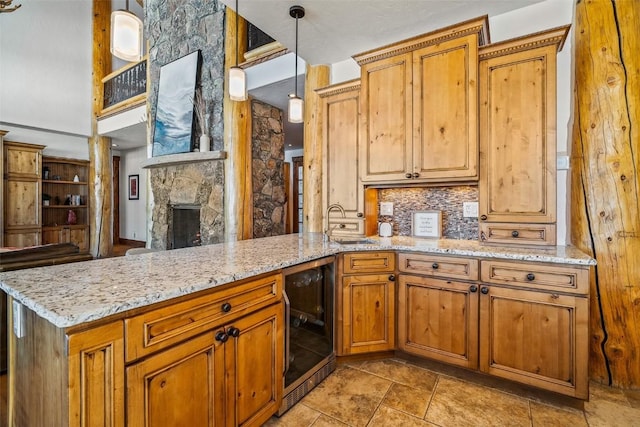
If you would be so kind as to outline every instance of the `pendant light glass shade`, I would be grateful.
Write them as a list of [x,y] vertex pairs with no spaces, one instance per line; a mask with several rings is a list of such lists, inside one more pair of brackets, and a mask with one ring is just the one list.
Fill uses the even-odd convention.
[[111,13],[111,37],[110,50],[113,55],[123,60],[133,62],[141,60],[143,49],[143,23],[136,15],[126,10],[118,10]]
[[236,101],[246,101],[248,97],[247,91],[246,72],[241,68],[236,66],[229,69],[229,96],[231,100]]
[[302,123],[304,118],[304,103],[302,99],[297,96],[293,95],[289,97],[288,108],[288,121],[291,123]]

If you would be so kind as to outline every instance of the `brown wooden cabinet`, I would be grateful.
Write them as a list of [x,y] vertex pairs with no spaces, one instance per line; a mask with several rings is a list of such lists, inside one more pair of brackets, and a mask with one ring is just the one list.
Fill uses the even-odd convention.
[[43,244],[56,243],[72,243],[79,247],[79,252],[89,252],[89,196],[88,187],[89,161],[45,156],[42,161],[43,167],[42,191],[43,197],[42,213],[43,223]]
[[361,98],[360,165],[362,181],[368,183],[408,183],[471,180],[478,179],[477,87],[478,81],[477,55],[478,46],[488,42],[487,19],[483,17],[354,56],[355,60],[361,65]]
[[5,141],[3,154],[4,160],[4,188],[3,211],[4,223],[4,239],[3,246],[12,247],[22,247],[33,246],[41,244],[42,221],[41,216],[41,199],[42,195],[41,184],[42,151],[45,146]]
[[393,350],[395,346],[395,306],[396,302],[395,281],[395,254],[391,252],[362,252],[344,254],[342,258],[342,290],[340,294],[338,314],[342,325],[339,332],[338,343],[338,355],[343,355]]
[[556,52],[561,49],[569,27],[562,27],[553,30],[480,48],[480,167],[479,196],[480,241],[486,243],[541,245],[556,245]]
[[[345,218],[333,215],[329,219],[328,225],[333,236],[348,235],[365,235],[364,200],[364,186],[359,179],[358,158],[360,104],[359,106],[360,81],[356,80],[331,86],[317,91],[321,98],[321,105],[323,121],[323,213],[329,205],[338,204],[342,206],[345,212]],[[323,224],[327,223],[324,217]]]

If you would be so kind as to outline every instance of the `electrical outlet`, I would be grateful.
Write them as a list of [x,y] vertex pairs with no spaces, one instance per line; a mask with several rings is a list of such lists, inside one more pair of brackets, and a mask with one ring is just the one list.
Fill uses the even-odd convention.
[[478,217],[478,202],[463,202],[463,217]]
[[381,202],[380,205],[380,215],[388,216],[392,216],[393,214],[393,202]]
[[569,156],[565,155],[558,155],[557,158],[557,169],[560,170],[568,170],[570,165]]
[[24,315],[23,306],[19,302],[14,300],[13,303],[13,327],[16,338],[21,338],[25,335],[24,320]]

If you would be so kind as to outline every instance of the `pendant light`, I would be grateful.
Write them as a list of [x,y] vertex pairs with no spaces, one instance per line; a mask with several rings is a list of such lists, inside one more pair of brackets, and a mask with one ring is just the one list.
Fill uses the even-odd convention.
[[246,101],[248,97],[247,92],[246,72],[238,66],[239,48],[239,38],[240,40],[239,28],[238,0],[236,0],[236,6],[235,10],[236,18],[236,65],[229,68],[229,96],[232,101]]
[[304,104],[302,99],[297,94],[298,59],[298,19],[305,17],[305,9],[301,6],[295,5],[290,8],[289,13],[291,17],[295,18],[296,22],[295,41],[295,69],[294,80],[295,82],[294,93],[289,96],[288,109],[288,119],[290,123],[302,123],[304,118]]
[[117,10],[112,12],[111,17],[111,37],[110,50],[113,55],[126,61],[133,62],[140,61],[142,57],[143,45],[143,23],[136,15],[129,11],[129,0],[126,0],[126,10]]

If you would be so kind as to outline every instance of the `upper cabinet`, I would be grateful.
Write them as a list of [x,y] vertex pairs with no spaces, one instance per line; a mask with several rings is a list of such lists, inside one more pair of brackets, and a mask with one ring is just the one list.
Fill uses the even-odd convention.
[[567,26],[480,48],[480,162],[479,202],[480,241],[487,243],[513,243],[531,245],[556,245],[556,54],[561,48],[570,27]]
[[363,182],[369,184],[381,183],[410,184],[426,182],[470,181],[478,179],[478,124],[477,120],[478,90],[478,46],[488,43],[488,21],[483,17],[354,56],[361,67],[360,173]]

